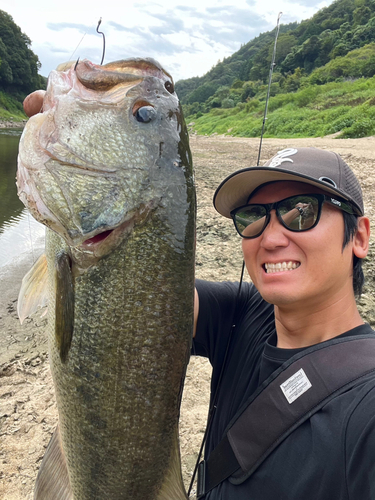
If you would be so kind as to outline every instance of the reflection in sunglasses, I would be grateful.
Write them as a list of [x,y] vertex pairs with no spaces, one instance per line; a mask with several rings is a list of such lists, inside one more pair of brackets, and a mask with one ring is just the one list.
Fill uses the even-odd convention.
[[264,225],[265,225],[266,216],[263,216],[263,217],[256,221],[246,226],[242,232],[243,235],[249,237],[254,236],[262,230]]
[[299,203],[297,206],[302,209],[302,211],[300,223],[300,227],[301,229],[305,229],[310,227],[314,225],[316,218],[316,212],[314,209],[313,205],[310,203]]
[[297,225],[299,229],[307,229],[311,227],[315,222],[316,218],[316,214],[313,207],[312,203],[298,203],[295,208],[291,210],[284,215],[282,215],[283,222],[288,226],[292,228]]
[[[292,228],[297,225],[299,229],[305,229],[311,227],[315,221],[315,213],[311,203],[298,203],[295,208],[282,215],[283,222],[288,226]],[[249,237],[254,236],[262,230],[266,221],[266,216],[264,216],[259,219],[250,223],[245,220],[243,221],[238,218],[236,222],[241,223],[245,226],[242,232],[243,235]]]
[[256,238],[262,233],[270,220],[270,215],[272,210],[276,210],[277,217],[283,226],[292,231],[303,231],[311,229],[318,223],[320,216],[323,202],[326,202],[333,206],[350,214],[355,214],[353,209],[345,200],[335,199],[330,196],[321,194],[306,194],[293,196],[284,199],[277,202],[266,204],[250,204],[239,207],[231,211],[231,216],[233,219],[236,229],[241,236],[245,238]]

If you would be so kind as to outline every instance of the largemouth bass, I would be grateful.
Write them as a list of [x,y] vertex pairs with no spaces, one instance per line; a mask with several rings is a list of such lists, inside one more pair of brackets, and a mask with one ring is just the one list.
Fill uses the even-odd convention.
[[180,500],[187,498],[182,481],[178,440],[178,422],[182,388],[190,351],[193,316],[195,221],[195,198],[191,156],[186,129],[172,79],[155,60],[131,59],[98,66],[86,60],[50,74],[42,111],[28,121],[20,142],[17,180],[19,196],[35,218],[47,226],[46,245],[49,291],[48,321],[50,361],[58,406],[59,424],[41,465],[35,488],[34,499],[115,500]]

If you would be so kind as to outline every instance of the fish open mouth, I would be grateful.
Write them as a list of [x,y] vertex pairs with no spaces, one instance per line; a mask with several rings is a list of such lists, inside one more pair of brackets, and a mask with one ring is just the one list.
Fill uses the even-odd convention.
[[135,218],[134,216],[117,227],[115,228],[103,230],[80,243],[79,245],[71,247],[72,255],[74,262],[77,263],[80,268],[85,269],[95,264],[98,260],[112,252],[131,232],[133,230],[135,222]]
[[123,236],[130,232],[133,228],[137,218],[138,217],[134,216],[129,219],[117,227],[112,229],[108,229],[98,233],[90,238],[83,241],[80,246],[81,249],[87,252],[92,252],[97,253],[98,251],[101,253],[100,249],[103,249],[107,247],[108,250],[116,245]]
[[95,236],[84,241],[83,244],[85,246],[90,246],[95,245],[100,243],[110,235],[113,231],[113,228],[112,230],[108,230],[104,231],[103,232],[96,235]]
[[154,202],[149,202],[148,204],[139,206],[137,209],[128,214],[128,218],[117,227],[108,228],[98,228],[96,234],[94,231],[87,235],[90,237],[70,247],[73,259],[81,269],[85,269],[96,263],[101,258],[109,254],[131,235],[135,227],[145,223],[153,208]]

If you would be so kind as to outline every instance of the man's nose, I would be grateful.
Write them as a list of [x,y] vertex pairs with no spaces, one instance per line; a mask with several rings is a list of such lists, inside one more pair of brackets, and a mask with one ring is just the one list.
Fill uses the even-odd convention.
[[262,238],[261,242],[261,246],[267,249],[272,249],[281,246],[286,246],[289,244],[288,233],[287,235],[288,230],[282,225],[277,217],[275,209],[270,211],[270,220],[260,237]]

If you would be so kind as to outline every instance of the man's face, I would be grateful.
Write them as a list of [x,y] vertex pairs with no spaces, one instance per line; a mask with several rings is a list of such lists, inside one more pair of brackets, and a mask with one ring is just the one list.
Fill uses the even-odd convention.
[[[321,218],[316,227],[304,232],[292,232],[281,225],[277,218],[275,210],[271,210],[271,220],[261,235],[253,239],[242,239],[242,246],[246,266],[252,280],[265,300],[280,307],[301,307],[305,310],[311,308],[315,310],[326,307],[348,294],[353,298],[352,270],[353,246],[351,242],[342,250],[344,235],[344,226],[343,213],[338,209],[323,203]],[[272,203],[293,195],[324,192],[305,183],[289,181],[280,181],[263,186],[250,199],[249,203]],[[271,272],[274,268],[279,272]]]

